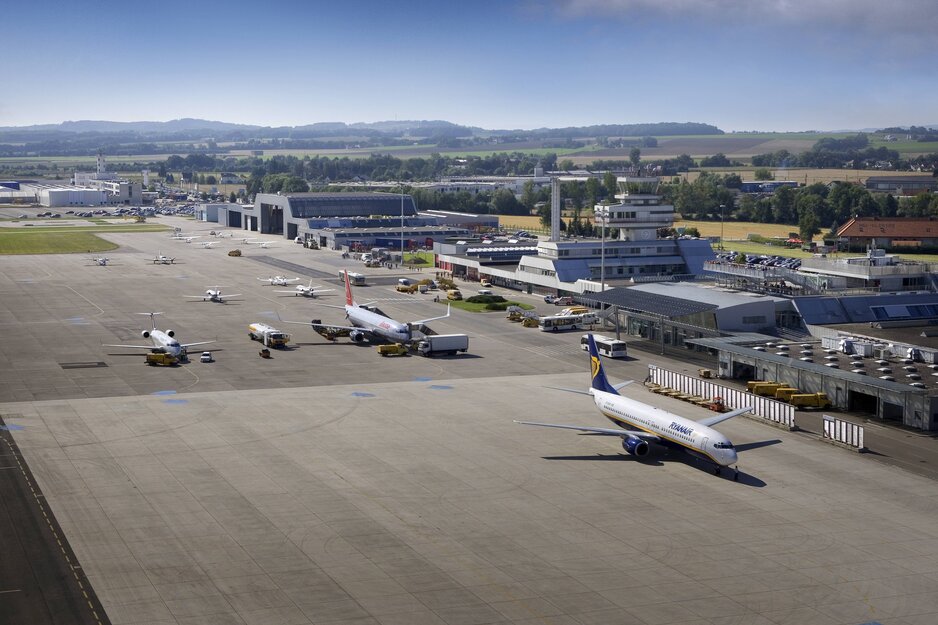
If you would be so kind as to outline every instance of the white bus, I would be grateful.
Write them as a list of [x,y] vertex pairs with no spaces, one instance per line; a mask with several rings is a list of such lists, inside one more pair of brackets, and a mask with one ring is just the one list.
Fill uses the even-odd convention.
[[[353,272],[348,272],[348,276],[350,285],[355,286],[361,286],[365,285],[365,281],[366,277],[364,274]],[[345,271],[339,273],[339,277],[344,283],[345,277]]]
[[598,316],[593,313],[588,313],[579,315],[558,315],[541,317],[539,321],[539,327],[541,331],[551,331],[574,330],[591,326],[599,321]]
[[[623,341],[610,337],[594,334],[593,337],[599,354],[609,358],[623,358],[627,357],[627,344]],[[581,346],[584,351],[588,351],[588,335],[583,335],[581,339]]]

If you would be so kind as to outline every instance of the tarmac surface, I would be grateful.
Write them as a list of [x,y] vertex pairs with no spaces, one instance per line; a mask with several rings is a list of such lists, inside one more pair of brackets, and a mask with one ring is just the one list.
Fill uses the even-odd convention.
[[[344,267],[375,275],[374,286],[355,288],[355,295],[404,321],[442,313],[432,296],[396,294],[387,278],[414,275],[407,271],[367,270],[333,252],[306,250],[282,239],[270,250],[237,243],[245,256],[168,240],[167,234],[111,234],[122,247],[103,268],[75,256],[4,257],[0,272],[0,413],[43,497],[0,487],[17,501],[47,502],[111,623],[318,623],[471,625],[489,623],[779,624],[783,623],[912,625],[938,623],[938,532],[934,480],[817,441],[808,434],[782,431],[740,418],[718,426],[741,448],[740,482],[713,474],[706,465],[659,451],[641,463],[608,438],[517,425],[513,419],[606,426],[588,398],[549,387],[585,388],[589,378],[577,334],[547,334],[506,322],[503,316],[462,313],[429,324],[438,333],[470,334],[470,354],[451,358],[380,358],[373,347],[328,341],[303,326],[284,326],[296,345],[262,361],[246,325],[257,320],[279,327],[280,320],[343,322],[343,312],[316,304],[343,304],[341,290],[314,300],[274,292],[293,288],[264,286],[258,279],[303,266],[320,286],[340,289],[331,277]],[[150,320],[133,313],[160,310],[159,328],[174,327],[181,342],[208,340],[218,362],[161,368],[144,366],[142,352],[103,347],[105,343],[147,344],[140,334]],[[649,363],[680,369],[680,364],[637,351],[635,360],[606,363],[612,379],[643,378]],[[632,384],[622,394],[698,419],[711,413]],[[9,572],[41,556],[61,558],[51,546],[35,548],[36,539],[17,534],[23,549]],[[242,296],[225,305],[183,299],[215,285]],[[0,578],[0,614],[12,604],[9,574]],[[934,458],[933,439],[918,436],[915,447]],[[156,251],[179,258],[175,265],[153,265]],[[10,518],[3,544],[23,521]],[[40,586],[62,576],[39,574]],[[179,220],[189,232],[202,226]]]

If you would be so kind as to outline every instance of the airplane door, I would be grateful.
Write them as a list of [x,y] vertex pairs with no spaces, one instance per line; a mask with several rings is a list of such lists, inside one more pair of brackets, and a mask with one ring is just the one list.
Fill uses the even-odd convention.
[[709,439],[709,437],[703,437],[703,438],[701,442],[701,448],[700,446],[701,451],[705,452],[706,454],[707,450],[707,446]]

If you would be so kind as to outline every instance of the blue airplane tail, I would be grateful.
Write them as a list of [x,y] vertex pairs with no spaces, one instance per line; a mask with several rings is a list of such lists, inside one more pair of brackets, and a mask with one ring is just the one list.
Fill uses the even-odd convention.
[[588,334],[588,350],[590,359],[591,377],[591,387],[596,390],[618,395],[618,391],[610,385],[605,375],[595,342],[592,334]]

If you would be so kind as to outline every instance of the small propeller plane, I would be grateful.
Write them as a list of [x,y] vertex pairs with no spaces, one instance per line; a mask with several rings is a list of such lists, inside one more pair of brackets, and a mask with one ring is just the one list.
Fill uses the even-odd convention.
[[175,257],[168,257],[164,255],[158,251],[157,255],[152,259],[153,264],[174,264],[175,260]]
[[300,284],[295,286],[295,289],[290,291],[278,290],[274,292],[281,293],[290,293],[296,296],[301,296],[313,298],[316,298],[318,293],[336,290],[334,289],[325,289],[318,287],[314,287],[311,279],[308,286]]
[[97,265],[103,266],[107,265],[109,261],[109,257],[99,257],[97,258],[93,258],[89,259],[89,260]]
[[203,242],[200,242],[200,246],[201,245],[203,249],[214,249],[214,247],[213,247],[216,243],[216,241],[207,241]]
[[186,243],[192,243],[195,239],[202,238],[201,235],[193,235],[191,236],[172,236],[173,240],[182,241]]
[[272,286],[287,286],[293,282],[297,282],[301,279],[297,277],[290,279],[283,276],[278,276],[263,278],[257,278],[258,280],[264,282],[268,282]]
[[273,242],[265,241],[260,243],[259,242],[258,248],[268,249],[276,246]]
[[204,295],[189,295],[183,296],[189,298],[200,298],[204,301],[208,301],[220,303],[224,303],[232,298],[240,296],[242,294],[232,294],[223,296],[221,292],[222,287],[217,286],[213,287],[208,287]]

